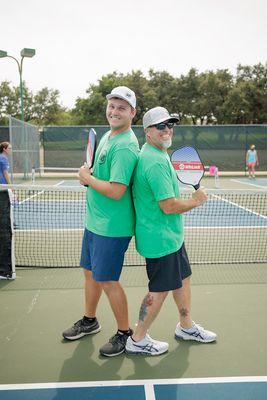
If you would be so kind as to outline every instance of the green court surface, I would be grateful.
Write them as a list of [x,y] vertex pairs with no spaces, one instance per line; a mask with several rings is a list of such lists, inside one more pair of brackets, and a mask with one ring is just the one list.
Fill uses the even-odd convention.
[[[72,382],[91,382],[116,381],[124,383],[128,381],[173,379],[188,378],[247,377],[265,377],[266,373],[267,342],[265,336],[267,329],[266,309],[267,299],[267,264],[245,264],[239,265],[193,266],[192,293],[192,313],[194,320],[215,331],[218,335],[218,342],[211,344],[202,344],[194,342],[177,342],[174,338],[174,331],[177,320],[177,311],[170,293],[150,331],[152,337],[168,341],[170,346],[169,353],[155,358],[121,355],[111,359],[100,357],[98,350],[117,329],[105,295],[102,296],[97,315],[102,327],[101,333],[72,342],[64,341],[60,333],[83,315],[83,276],[80,269],[17,269],[17,278],[13,281],[0,281],[0,316],[1,324],[0,359],[1,363],[0,376],[0,384],[32,384]],[[124,267],[122,281],[128,297],[131,324],[133,327],[137,319],[140,303],[146,292],[145,267]],[[172,400],[181,397],[167,397]]]

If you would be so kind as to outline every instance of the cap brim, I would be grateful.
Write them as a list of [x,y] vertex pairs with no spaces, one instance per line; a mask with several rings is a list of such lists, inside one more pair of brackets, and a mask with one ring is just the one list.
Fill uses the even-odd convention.
[[167,121],[169,122],[173,122],[174,123],[179,122],[179,118],[175,117],[171,117],[166,119],[166,116],[165,118],[161,118],[154,122],[153,121],[153,125],[159,124],[159,123]]
[[128,99],[118,94],[109,94],[107,95],[106,96],[107,100],[114,98],[118,98],[123,100],[127,102],[132,108],[133,106],[129,101]]

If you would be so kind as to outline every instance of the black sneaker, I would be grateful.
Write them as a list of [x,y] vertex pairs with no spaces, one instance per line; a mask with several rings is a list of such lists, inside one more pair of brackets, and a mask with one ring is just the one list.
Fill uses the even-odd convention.
[[95,321],[91,323],[85,323],[83,319],[82,319],[78,321],[77,321],[72,327],[64,331],[62,334],[65,339],[71,340],[75,340],[80,338],[86,335],[97,333],[101,330],[101,327],[98,322],[96,318]]
[[125,350],[126,343],[129,336],[130,336],[134,333],[133,332],[130,328],[129,334],[125,334],[117,332],[115,335],[110,338],[108,343],[107,343],[99,349],[101,355],[108,357],[116,356],[123,353]]

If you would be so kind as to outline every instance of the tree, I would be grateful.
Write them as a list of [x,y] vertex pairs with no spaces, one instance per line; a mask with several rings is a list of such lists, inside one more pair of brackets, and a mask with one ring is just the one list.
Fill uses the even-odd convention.
[[37,92],[32,98],[32,102],[28,101],[28,111],[27,120],[35,124],[40,125],[58,125],[65,121],[67,122],[71,120],[71,116],[66,111],[66,109],[59,104],[59,96],[60,94],[58,90],[49,89],[46,87]]
[[75,106],[71,113],[75,123],[79,125],[93,124],[97,124],[102,125],[107,123],[105,118],[106,100],[106,96],[113,88],[113,87],[121,85],[122,75],[116,72],[112,73],[102,77],[97,84],[90,85],[86,92],[89,96],[85,98],[77,98]]
[[[85,125],[90,124],[107,125],[105,114],[106,106],[106,96],[114,87],[124,85],[135,91],[137,98],[137,111],[133,124],[141,124],[144,113],[149,109],[158,105],[164,106],[171,112],[179,114],[182,124],[210,124],[215,122],[222,124],[267,123],[267,63],[263,64],[259,63],[253,66],[246,66],[238,65],[235,77],[227,70],[207,71],[200,74],[194,67],[185,75],[174,77],[166,71],[159,71],[149,70],[148,76],[144,75],[140,69],[124,75],[115,71],[102,77],[97,83],[89,85],[85,98],[77,98],[73,110],[68,110],[61,105],[59,91],[46,88],[42,89],[34,95],[24,83],[24,96],[25,120],[39,125]],[[13,86],[7,81],[0,83],[0,124],[8,124],[8,114],[20,119],[20,95],[19,88]]]
[[20,99],[19,90],[13,86],[11,86],[11,82],[5,81],[0,84],[0,125],[8,125],[8,115],[11,115],[15,117],[20,118]]
[[202,125],[204,121],[208,124],[212,124],[216,120],[220,124],[224,124],[226,121],[224,109],[222,106],[224,103],[233,85],[233,79],[231,75],[228,70],[217,70],[216,72],[210,71],[205,72],[199,75],[199,95],[197,100],[195,103],[195,112],[200,120]]
[[234,85],[230,91],[223,105],[227,118],[228,123],[238,124],[265,123],[267,122],[267,63],[264,65],[260,63],[254,66],[246,66],[238,65],[237,70],[237,74]]

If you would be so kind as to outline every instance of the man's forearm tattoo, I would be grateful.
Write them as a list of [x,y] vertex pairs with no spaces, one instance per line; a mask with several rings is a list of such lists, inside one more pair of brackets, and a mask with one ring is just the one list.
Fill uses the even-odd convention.
[[139,319],[140,321],[144,321],[145,317],[147,316],[148,310],[147,311],[148,306],[152,305],[153,301],[153,297],[149,292],[145,297],[141,305],[139,313]]

